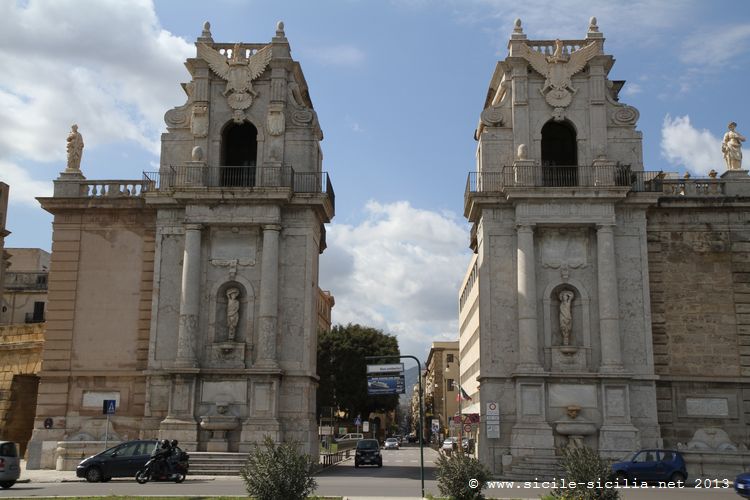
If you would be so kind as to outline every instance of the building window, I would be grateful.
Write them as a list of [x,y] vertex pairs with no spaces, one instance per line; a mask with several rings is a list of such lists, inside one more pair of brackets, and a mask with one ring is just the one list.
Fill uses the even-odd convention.
[[449,363],[455,362],[454,361],[454,355],[452,354],[447,354],[446,358],[446,362]]
[[447,390],[449,392],[454,390],[454,379],[448,379],[446,380]]

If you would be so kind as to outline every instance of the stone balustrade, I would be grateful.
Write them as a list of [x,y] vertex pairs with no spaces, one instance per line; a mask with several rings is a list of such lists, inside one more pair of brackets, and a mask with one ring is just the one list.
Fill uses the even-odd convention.
[[[556,40],[528,40],[526,43],[529,48],[537,52],[550,56],[554,54],[556,46]],[[580,49],[588,44],[587,40],[561,40],[563,47],[563,54],[568,56],[573,52]]]
[[662,182],[662,190],[665,196],[721,196],[725,194],[725,180],[709,178],[707,179],[664,179]]
[[139,197],[143,195],[145,182],[141,180],[95,180],[81,182],[81,196],[93,198],[110,197]]

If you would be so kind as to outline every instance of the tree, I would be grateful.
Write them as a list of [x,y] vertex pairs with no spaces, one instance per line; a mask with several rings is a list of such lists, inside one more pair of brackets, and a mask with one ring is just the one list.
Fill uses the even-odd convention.
[[[345,326],[336,325],[329,331],[320,332],[318,339],[317,368],[320,379],[317,394],[317,407],[319,416],[323,406],[334,406],[345,412],[347,418],[353,418],[359,415],[366,419],[370,412],[389,411],[396,408],[399,400],[398,395],[378,396],[368,396],[366,374],[367,356],[400,355],[397,338],[374,328],[351,323]],[[387,362],[397,362],[396,359]]]

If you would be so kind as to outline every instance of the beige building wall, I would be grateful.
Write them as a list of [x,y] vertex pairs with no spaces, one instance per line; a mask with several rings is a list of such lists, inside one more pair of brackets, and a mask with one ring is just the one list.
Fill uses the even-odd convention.
[[9,265],[4,274],[4,291],[1,296],[0,307],[0,324],[5,325],[29,323],[38,323],[44,321],[47,301],[47,285],[50,257],[50,253],[38,248],[9,248],[5,250],[10,257],[7,262]]
[[10,254],[8,270],[18,272],[41,272],[48,271],[52,254],[42,249],[38,248],[6,248],[7,252]]
[[318,287],[318,331],[330,331],[332,324],[332,309],[335,304],[334,298],[330,291],[322,290]]
[[697,208],[695,198],[680,196],[666,199],[648,212],[649,268],[655,372],[659,377],[657,384],[657,407],[662,436],[666,446],[689,443],[699,428],[709,427],[722,429],[735,446],[750,443],[750,378],[750,255],[750,234],[747,230],[750,214],[741,199],[705,198]]
[[0,299],[2,298],[4,285],[4,275],[7,265],[7,260],[9,257],[5,250],[4,244],[5,238],[11,233],[6,228],[7,210],[9,199],[9,185],[0,181]]
[[[138,197],[106,198],[61,198],[40,198],[41,206],[54,215],[52,253],[49,280],[49,306],[34,434],[30,447],[30,467],[54,468],[54,454],[46,448],[61,440],[102,440],[106,429],[101,414],[103,399],[116,399],[117,411],[108,433],[111,440],[138,438],[141,426],[145,397],[145,373],[150,319],[154,242],[154,216]],[[53,418],[52,429],[44,429],[44,419]]]
[[[478,255],[473,254],[460,288],[459,299],[459,338],[461,369],[461,380],[462,386],[466,392],[472,399],[471,404],[473,408],[479,404],[480,353],[480,329]],[[471,410],[475,413],[480,413],[477,411]]]
[[440,341],[433,342],[426,362],[425,389],[425,415],[427,420],[425,424],[427,430],[431,429],[432,419],[440,419],[440,434],[449,435],[450,419],[458,413],[458,403],[456,399],[458,392],[459,363],[458,356],[458,341]]

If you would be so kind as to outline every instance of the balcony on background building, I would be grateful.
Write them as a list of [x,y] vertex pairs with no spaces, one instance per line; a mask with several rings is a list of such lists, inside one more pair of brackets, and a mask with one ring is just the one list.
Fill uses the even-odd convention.
[[20,272],[6,271],[4,275],[4,287],[6,291],[33,291],[38,290],[42,291],[47,290],[48,276],[48,272]]

